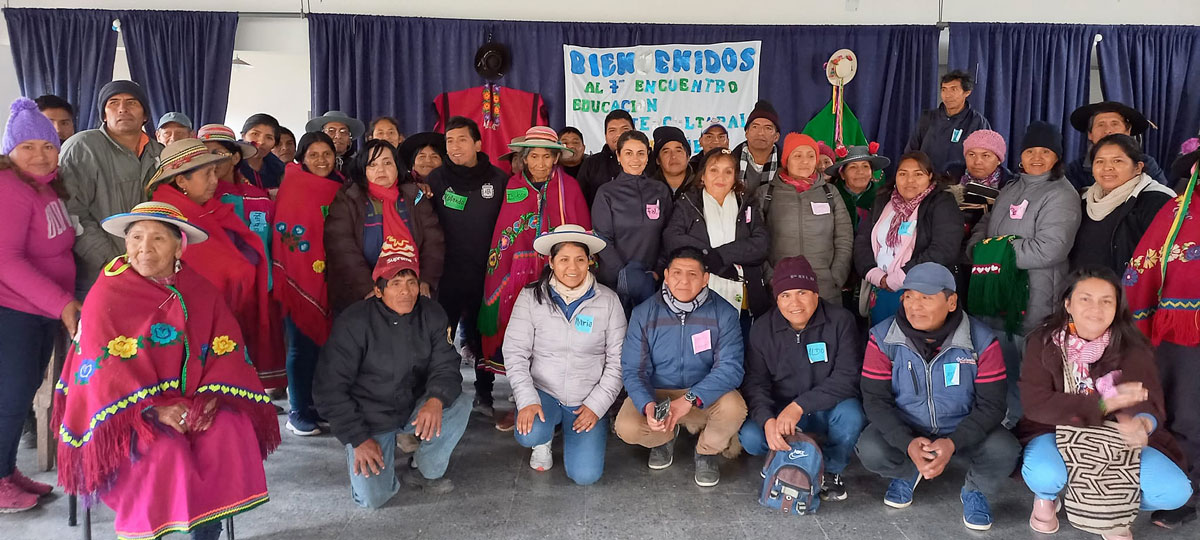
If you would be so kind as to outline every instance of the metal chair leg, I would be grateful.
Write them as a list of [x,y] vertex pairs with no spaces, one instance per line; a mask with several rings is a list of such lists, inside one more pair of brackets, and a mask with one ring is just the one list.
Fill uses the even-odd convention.
[[92,540],[91,521],[91,508],[85,508],[84,517],[83,540]]
[[71,494],[68,498],[68,526],[74,527],[78,525],[77,515],[78,511],[77,508],[77,495]]
[[234,524],[232,516],[225,520],[225,524],[227,533],[227,540],[235,540]]

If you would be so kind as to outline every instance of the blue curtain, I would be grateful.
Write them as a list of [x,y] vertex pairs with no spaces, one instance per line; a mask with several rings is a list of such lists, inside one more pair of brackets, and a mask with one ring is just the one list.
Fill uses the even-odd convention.
[[319,14],[309,15],[313,115],[337,108],[365,121],[381,115],[397,116],[406,134],[432,129],[436,117],[432,102],[439,93],[478,86],[484,82],[473,70],[474,53],[489,37],[510,47],[513,65],[500,81],[502,85],[541,94],[548,104],[552,127],[562,127],[565,120],[563,46],[613,47],[643,44],[705,43],[762,39],[760,97],[771,101],[779,113],[783,131],[798,131],[831,99],[831,88],[820,69],[836,49],[851,48],[860,58],[857,76],[847,87],[847,102],[860,120],[867,138],[881,142],[885,152],[898,154],[922,109],[935,105],[938,29],[933,26],[728,26],[489,21]]
[[1166,169],[1178,154],[1180,144],[1188,138],[1195,136],[1200,128],[1200,26],[1122,26],[1096,27],[1103,38],[1097,46],[1102,90],[1106,100],[1118,101],[1133,106],[1159,127],[1149,130],[1143,137],[1144,149]]
[[1085,137],[1070,127],[1069,116],[1074,109],[1088,103],[1090,83],[1090,49],[1094,32],[1093,27],[1081,25],[968,23],[950,23],[949,69],[964,69],[975,76],[977,85],[969,101],[989,120],[993,128],[1005,137],[1010,152],[1007,166],[1015,170],[1019,164],[1020,139],[1029,123],[1042,119],[1063,127],[1065,160],[1074,160],[1084,149]]
[[145,88],[153,121],[166,112],[177,111],[187,114],[197,126],[209,123],[224,123],[228,102],[234,43],[238,17],[236,13],[222,12],[147,11],[122,11],[120,18],[132,78]]
[[32,99],[44,94],[54,94],[64,98],[76,108],[75,123],[80,130],[98,127],[100,121],[99,107],[96,101],[100,87],[112,80],[118,34],[112,28],[112,22],[117,16],[116,12],[98,10],[6,8],[4,9],[18,82],[23,95]]

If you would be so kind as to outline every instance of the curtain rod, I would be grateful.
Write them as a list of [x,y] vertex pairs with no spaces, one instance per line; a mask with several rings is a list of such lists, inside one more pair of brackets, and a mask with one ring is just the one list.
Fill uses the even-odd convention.
[[304,12],[237,12],[239,17],[264,18],[297,19],[307,18],[308,13]]

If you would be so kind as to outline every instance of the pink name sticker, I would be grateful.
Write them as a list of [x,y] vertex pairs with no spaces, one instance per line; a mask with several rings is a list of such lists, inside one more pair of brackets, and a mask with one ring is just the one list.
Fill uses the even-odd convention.
[[654,220],[659,219],[660,215],[660,206],[659,201],[655,203],[646,205],[646,214],[649,219]]
[[710,330],[704,330],[704,331],[691,336],[694,355],[711,349],[711,335]]
[[1029,200],[1023,200],[1020,204],[1016,205],[1010,205],[1009,213],[1011,219],[1019,220],[1024,218],[1023,217],[1029,204]]

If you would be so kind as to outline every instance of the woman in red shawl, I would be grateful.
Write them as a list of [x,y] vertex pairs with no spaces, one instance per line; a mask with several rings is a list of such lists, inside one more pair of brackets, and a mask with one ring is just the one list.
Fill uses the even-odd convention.
[[286,427],[296,435],[310,436],[321,433],[312,397],[312,380],[320,349],[328,337],[331,323],[325,276],[326,258],[324,239],[324,224],[334,197],[343,184],[343,177],[335,170],[336,157],[333,140],[322,132],[311,132],[301,136],[296,155],[299,163],[288,164],[276,199],[273,246],[272,250],[278,284],[273,290],[282,305],[287,342],[288,393],[291,409]]
[[483,368],[498,374],[505,373],[499,351],[513,307],[522,288],[536,279],[547,261],[533,249],[533,240],[563,224],[578,224],[586,230],[591,230],[591,217],[586,201],[576,180],[568,175],[558,163],[560,156],[574,152],[559,142],[556,132],[546,126],[534,126],[527,131],[524,140],[510,145],[511,150],[519,151],[525,170],[508,180],[505,197],[494,232],[487,268],[484,303],[479,315],[479,328],[483,338]]
[[[1168,423],[1167,427],[1181,444],[1188,464],[1187,470],[1194,492],[1200,493],[1200,393],[1200,323],[1200,239],[1200,205],[1195,198],[1200,167],[1200,144],[1192,139],[1184,143],[1183,152],[1171,166],[1170,179],[1187,178],[1180,195],[1166,204],[1158,213],[1143,236],[1124,275],[1124,283],[1135,322],[1156,348],[1156,358],[1164,392]],[[1159,510],[1152,515],[1153,523],[1167,528],[1175,528],[1197,517],[1197,499],[1193,499],[1177,510]]]
[[281,385],[284,378],[280,336],[271,331],[269,280],[271,264],[260,238],[244,224],[231,205],[223,204],[215,195],[218,182],[215,172],[218,165],[229,160],[228,156],[215,155],[198,139],[183,139],[167,146],[161,154],[160,167],[147,185],[147,192],[152,201],[167,203],[179,209],[190,222],[212,233],[209,241],[188,251],[183,259],[220,291],[248,339],[247,352],[265,386]]
[[82,495],[87,505],[98,497],[115,511],[114,529],[120,539],[155,539],[172,532],[191,532],[194,540],[212,540],[220,536],[220,520],[260,505],[269,500],[262,461],[281,442],[274,412],[253,367],[248,363],[243,334],[219,290],[181,259],[184,253],[214,241],[171,204],[148,202],[103,221],[102,227],[111,234],[125,237],[126,253],[107,264],[85,300],[81,322],[55,390],[53,426],[57,426],[59,481],[67,493]]

